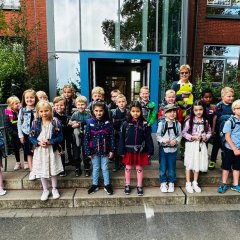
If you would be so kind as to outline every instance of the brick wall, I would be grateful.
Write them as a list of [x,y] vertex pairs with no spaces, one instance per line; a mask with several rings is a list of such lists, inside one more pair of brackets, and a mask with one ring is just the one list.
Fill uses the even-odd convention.
[[[198,0],[192,1],[189,1],[189,30],[188,35],[189,33],[188,40],[188,60],[189,64],[193,66],[194,76],[201,75],[202,66],[202,62],[203,48],[204,44],[223,45],[240,45],[240,34],[239,36],[240,28],[240,20],[230,19],[210,19],[206,17],[206,0],[202,1],[202,0],[196,1]],[[196,13],[195,9],[198,1],[198,15],[196,18]],[[197,22],[197,32],[194,27]]]

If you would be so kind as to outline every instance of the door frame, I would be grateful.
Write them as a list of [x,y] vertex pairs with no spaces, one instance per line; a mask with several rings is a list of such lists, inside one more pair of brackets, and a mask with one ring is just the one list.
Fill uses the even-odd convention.
[[89,94],[90,79],[89,78],[89,59],[122,59],[127,60],[134,59],[143,60],[147,60],[151,63],[150,72],[150,86],[149,84],[150,92],[151,96],[150,94],[151,101],[155,102],[156,106],[158,104],[159,80],[159,68],[160,54],[156,52],[127,52],[105,51],[93,51],[81,50],[80,53],[80,82],[81,94],[87,97],[88,100],[91,101]]

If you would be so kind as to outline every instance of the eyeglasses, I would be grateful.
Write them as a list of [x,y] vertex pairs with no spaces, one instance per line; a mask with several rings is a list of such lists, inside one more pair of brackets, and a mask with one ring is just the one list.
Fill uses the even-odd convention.
[[185,75],[183,74],[187,75],[190,73],[188,72],[180,72],[181,75]]

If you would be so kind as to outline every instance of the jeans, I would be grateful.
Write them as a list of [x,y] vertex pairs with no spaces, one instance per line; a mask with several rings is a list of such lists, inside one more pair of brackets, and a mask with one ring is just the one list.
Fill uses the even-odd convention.
[[110,184],[110,180],[109,173],[108,164],[109,158],[106,156],[102,156],[94,155],[92,159],[92,163],[93,171],[92,170],[93,185],[98,185],[99,177],[99,172],[101,167],[102,171],[104,181],[104,184],[105,186],[109,184]]
[[215,135],[217,136],[214,136],[212,144],[213,145],[210,159],[211,161],[216,162],[217,157],[219,149],[221,148],[221,143],[219,134]]
[[[165,153],[162,147],[160,147],[159,151],[160,155],[159,164],[160,164],[159,168],[160,176],[160,181],[161,183],[166,182],[170,182],[175,183],[176,181],[176,165],[177,151],[170,153]],[[168,172],[168,177],[166,173],[166,172]]]

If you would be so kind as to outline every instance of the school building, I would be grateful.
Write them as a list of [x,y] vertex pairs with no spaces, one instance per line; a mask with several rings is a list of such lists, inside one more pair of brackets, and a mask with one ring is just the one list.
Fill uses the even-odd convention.
[[[192,68],[192,79],[193,83],[197,77],[204,77],[205,73],[211,74],[217,83],[230,80],[236,76],[240,65],[239,57],[240,53],[240,0],[114,0],[25,0],[26,11],[29,27],[36,26],[33,35],[36,51],[33,52],[33,57],[39,57],[48,62],[50,96],[51,100],[64,85],[71,82],[84,95],[90,97],[91,89],[95,86],[102,86],[106,91],[106,98],[108,102],[110,91],[114,88],[119,88],[127,97],[128,101],[137,98],[141,85],[150,85],[151,99],[157,103],[166,83],[179,79],[179,66],[188,63]],[[1,0],[5,16],[9,19],[20,10],[24,0]]]

